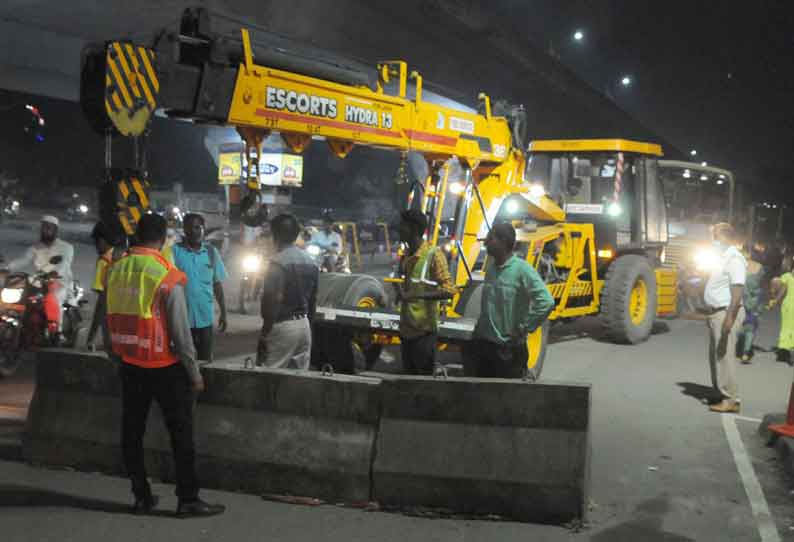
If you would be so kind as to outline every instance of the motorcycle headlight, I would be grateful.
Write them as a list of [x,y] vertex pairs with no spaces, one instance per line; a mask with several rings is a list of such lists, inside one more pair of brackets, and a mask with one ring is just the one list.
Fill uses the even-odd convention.
[[307,252],[312,256],[319,256],[322,252],[320,247],[316,245],[309,245],[306,249]]
[[706,272],[711,271],[718,266],[720,259],[718,253],[713,248],[707,247],[701,247],[695,251],[693,258],[697,271]]
[[250,254],[244,257],[242,261],[242,266],[244,271],[250,273],[256,272],[260,269],[261,265],[261,259],[258,255]]
[[23,289],[19,288],[3,288],[0,294],[0,299],[3,303],[10,304],[14,304],[18,303],[21,299],[23,294]]
[[19,201],[14,200],[12,203],[12,209],[16,210],[18,209],[20,205]]

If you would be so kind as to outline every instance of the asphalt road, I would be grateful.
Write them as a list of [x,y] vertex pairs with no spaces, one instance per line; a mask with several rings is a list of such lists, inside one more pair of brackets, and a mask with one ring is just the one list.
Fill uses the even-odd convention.
[[[585,526],[554,527],[503,522],[431,519],[345,509],[333,506],[305,507],[265,502],[258,497],[210,491],[208,495],[231,506],[226,515],[208,520],[178,523],[167,517],[141,519],[121,513],[129,498],[126,481],[101,475],[33,469],[15,461],[0,461],[0,521],[4,540],[169,540],[173,542],[184,540],[427,540],[450,541],[500,540],[681,541],[794,541],[794,484],[782,473],[774,454],[756,434],[759,419],[766,413],[784,411],[792,379],[792,367],[776,362],[772,353],[758,353],[752,364],[738,367],[743,406],[741,416],[711,414],[702,402],[710,384],[706,353],[706,335],[703,322],[676,320],[667,323],[643,345],[621,346],[598,341],[588,334],[590,323],[556,329],[547,359],[543,379],[592,383],[592,446],[590,515]],[[4,459],[12,459],[33,387],[33,367],[27,366],[16,376],[0,383],[0,451]],[[757,344],[766,347],[773,343],[777,324],[776,315],[766,315]],[[236,343],[255,344],[255,326],[229,339]],[[400,366],[394,352],[389,352],[377,367],[393,371]],[[166,508],[174,505],[171,487],[159,487]]]

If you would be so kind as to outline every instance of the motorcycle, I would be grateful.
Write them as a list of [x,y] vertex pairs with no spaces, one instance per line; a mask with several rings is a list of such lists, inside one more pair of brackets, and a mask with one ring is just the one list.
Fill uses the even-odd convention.
[[346,252],[337,253],[324,249],[316,244],[307,244],[306,251],[315,261],[320,269],[320,272],[351,273],[349,258]]
[[259,299],[261,295],[264,283],[264,274],[266,265],[262,254],[255,250],[249,250],[244,252],[241,261],[241,279],[238,303],[238,310],[241,314],[258,313],[259,309]]
[[[84,291],[77,280],[73,282],[72,290],[63,305],[61,336],[50,333],[44,310],[44,298],[50,286],[58,278],[49,273],[30,274],[22,272],[7,273],[0,294],[0,378],[11,376],[22,363],[22,353],[38,347],[59,346],[74,347],[82,319],[80,308],[89,301],[83,299]],[[56,256],[50,261],[54,264],[58,264],[60,256]],[[64,342],[59,342],[62,335]]]
[[79,200],[73,200],[73,203],[67,208],[66,213],[66,219],[73,222],[85,220],[88,215],[89,209],[88,205],[83,202]]
[[0,197],[0,220],[8,218],[14,218],[18,217],[20,210],[20,202],[10,196]]

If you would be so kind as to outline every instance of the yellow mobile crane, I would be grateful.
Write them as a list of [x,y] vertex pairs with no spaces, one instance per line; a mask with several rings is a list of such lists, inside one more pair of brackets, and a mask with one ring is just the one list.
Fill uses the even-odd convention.
[[[262,140],[277,131],[289,149],[299,154],[315,139],[324,139],[333,153],[343,159],[357,144],[423,155],[431,171],[425,182],[415,184],[411,203],[433,217],[428,238],[436,244],[446,198],[456,198],[451,272],[462,292],[445,309],[439,331],[440,341],[451,343],[469,340],[479,309],[480,287],[488,261],[481,241],[495,220],[512,220],[518,227],[518,251],[541,272],[557,303],[551,319],[562,320],[600,313],[610,335],[619,342],[637,343],[647,338],[656,315],[675,309],[675,273],[658,266],[666,238],[663,195],[656,193],[655,161],[662,151],[658,146],[622,140],[562,141],[534,142],[526,152],[524,108],[493,104],[487,95],[480,94],[478,114],[424,100],[422,77],[401,61],[380,62],[374,70],[283,42],[281,38],[260,34],[253,40],[245,28],[236,36],[218,32],[217,19],[201,8],[185,10],[178,31],[161,33],[152,47],[119,40],[86,49],[83,58],[81,101],[89,120],[109,137],[115,132],[140,140],[155,109],[170,118],[236,127],[245,145],[249,166],[247,186],[252,192],[261,189],[257,167]],[[382,344],[398,333],[399,315],[385,308],[387,298],[383,284],[369,275],[322,275],[315,328],[316,359],[348,372],[355,352],[363,353],[369,364],[377,358]],[[117,216],[129,232],[147,205],[145,172],[112,170],[109,157],[104,216]],[[546,350],[548,324],[529,336],[529,375],[539,376]],[[465,189],[457,195],[448,195],[450,159],[463,166]]]

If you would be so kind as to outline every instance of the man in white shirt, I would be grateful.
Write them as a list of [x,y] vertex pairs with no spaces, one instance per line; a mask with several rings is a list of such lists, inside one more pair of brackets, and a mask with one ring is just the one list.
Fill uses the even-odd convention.
[[334,222],[330,215],[325,214],[323,221],[324,223],[323,229],[313,233],[311,239],[311,243],[322,249],[325,253],[321,265],[331,271],[335,270],[338,257],[341,254],[343,241],[341,235],[334,229]]
[[[21,257],[9,262],[8,267],[9,271],[23,271],[32,267],[35,273],[49,273],[58,279],[52,281],[44,300],[44,307],[46,316],[51,325],[50,332],[61,332],[62,307],[73,287],[72,263],[74,254],[74,250],[72,245],[58,238],[59,219],[51,215],[46,215],[41,218],[40,241],[29,248]],[[55,257],[60,257],[56,263],[51,263]]]
[[736,359],[735,354],[737,337],[745,317],[742,301],[742,296],[747,274],[747,264],[745,258],[736,247],[737,237],[731,224],[721,223],[712,227],[713,244],[719,256],[719,261],[710,274],[704,290],[704,300],[707,306],[707,321],[710,333],[710,349],[709,353],[712,382],[721,395],[721,401],[710,406],[710,410],[724,413],[740,411],[740,401],[736,376]]

